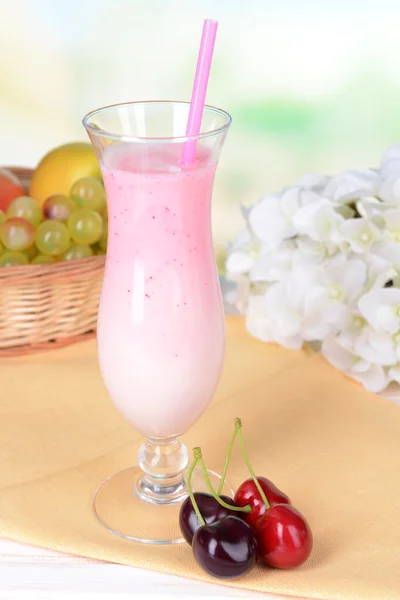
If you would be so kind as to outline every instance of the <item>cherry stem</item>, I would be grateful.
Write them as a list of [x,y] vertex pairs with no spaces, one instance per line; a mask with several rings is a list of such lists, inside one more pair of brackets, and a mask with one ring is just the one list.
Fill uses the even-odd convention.
[[235,430],[237,433],[243,457],[249,472],[262,499],[267,509],[271,508],[270,507],[270,503],[268,501],[263,489],[260,485],[256,476],[251,466],[245,447],[242,434],[242,423],[240,418],[236,418],[234,424],[235,422]]
[[237,434],[237,430],[235,426],[235,429],[229,444],[222,473],[217,493],[219,497],[220,496],[222,492],[225,481],[226,476],[230,460],[232,451]]
[[232,511],[248,513],[252,510],[250,504],[243,507],[232,506],[221,499],[216,493],[209,478],[206,466],[204,460],[202,456],[202,452],[200,447],[193,448],[193,452],[195,459],[199,461],[206,483],[210,493],[219,504],[224,507]]
[[189,469],[187,479],[187,487],[190,499],[198,519],[202,526],[206,526],[206,523],[202,516],[196,501],[192,490],[191,481],[192,475],[195,468],[198,462],[198,459],[195,455],[194,458]]

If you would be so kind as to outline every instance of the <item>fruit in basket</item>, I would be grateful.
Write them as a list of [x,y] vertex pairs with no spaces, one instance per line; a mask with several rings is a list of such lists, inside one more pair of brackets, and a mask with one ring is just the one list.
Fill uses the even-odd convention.
[[0,210],[6,212],[10,203],[16,198],[24,195],[24,191],[18,179],[12,172],[7,169],[0,169]]
[[16,217],[13,217],[6,220],[0,227],[0,240],[5,247],[9,250],[16,251],[21,251],[30,247],[34,243],[35,231],[33,225],[28,221],[24,219]]
[[106,199],[104,187],[100,180],[92,177],[86,177],[75,182],[71,188],[70,192],[70,196],[81,208],[88,208],[96,211],[100,214],[103,214],[106,209]]
[[68,220],[68,228],[71,238],[76,242],[82,244],[94,244],[101,238],[104,226],[102,217],[95,211],[87,208],[80,208],[71,214]]
[[48,255],[38,254],[31,262],[31,264],[51,264],[57,262],[55,257],[54,259],[54,257]]
[[19,266],[28,264],[28,258],[21,252],[12,251],[8,251],[0,255],[0,268],[6,267]]
[[48,197],[55,194],[63,194],[68,196],[72,185],[78,180],[85,177],[96,177],[100,179],[101,175],[96,156],[90,143],[82,142],[75,142],[60,146],[50,151],[39,163],[33,174],[30,187],[29,194],[42,205]]
[[38,252],[38,251],[35,244],[32,244],[31,246],[23,251],[23,254],[28,258],[28,262],[32,262],[33,259],[37,256]]
[[42,207],[43,211],[43,214],[46,219],[49,219],[66,222],[71,214],[78,208],[77,204],[70,198],[62,194],[55,194],[46,199]]
[[[103,184],[95,177],[88,176],[79,178],[68,190],[72,196],[57,192],[48,196],[41,205],[34,197],[22,195],[12,199],[6,211],[0,210],[0,267],[31,263],[37,265],[69,260],[75,260],[105,253],[107,248],[108,224],[106,198]],[[68,154],[65,146],[51,152],[50,156],[59,152]],[[89,145],[83,144],[66,145],[71,149]],[[60,189],[58,184],[56,190]]]
[[66,261],[69,260],[75,260],[89,257],[93,255],[94,253],[92,249],[89,245],[79,244],[72,244],[62,256],[62,260]]
[[48,220],[40,224],[36,232],[35,240],[36,246],[41,254],[52,256],[58,256],[64,253],[68,248],[70,244],[70,236],[66,225],[60,221]]
[[42,220],[43,220],[43,216],[41,208],[38,202],[32,198],[28,196],[19,196],[12,201],[9,206],[7,210],[7,217],[19,217],[31,222],[34,227],[37,227]]

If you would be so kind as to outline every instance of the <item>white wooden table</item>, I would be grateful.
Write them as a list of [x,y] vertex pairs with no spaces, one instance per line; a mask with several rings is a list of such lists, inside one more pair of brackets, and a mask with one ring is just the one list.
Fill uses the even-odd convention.
[[129,600],[136,597],[145,600],[169,600],[183,598],[187,599],[242,598],[261,598],[271,600],[277,600],[277,597],[233,589],[125,566],[69,556],[0,539],[0,600],[61,600],[65,599],[84,600]]

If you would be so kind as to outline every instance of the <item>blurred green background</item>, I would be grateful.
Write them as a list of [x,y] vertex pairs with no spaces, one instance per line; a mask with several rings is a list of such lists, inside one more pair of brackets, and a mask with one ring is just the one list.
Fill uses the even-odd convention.
[[234,234],[241,224],[239,205],[252,203],[261,195],[292,182],[306,172],[333,173],[346,168],[377,165],[384,148],[400,139],[399,101],[400,95],[400,4],[398,0],[365,1],[355,0],[328,2],[312,0],[91,0],[0,0],[1,15],[0,30],[0,163],[33,166],[51,147],[76,139],[87,139],[80,120],[87,111],[106,104],[141,99],[190,99],[190,95],[203,18],[217,18],[220,22],[207,102],[227,110],[233,115],[233,125],[222,157],[216,185],[214,208],[214,234],[218,246]]

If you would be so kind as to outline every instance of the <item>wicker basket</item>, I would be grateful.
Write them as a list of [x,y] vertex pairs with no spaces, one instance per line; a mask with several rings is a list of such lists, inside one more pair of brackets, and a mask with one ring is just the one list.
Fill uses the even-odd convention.
[[[105,260],[105,256],[95,256],[90,258],[47,265],[30,265],[0,269],[0,356],[13,356],[40,350],[64,346],[95,335],[98,307]],[[28,169],[14,168],[7,167],[17,175],[26,189],[32,172]]]

